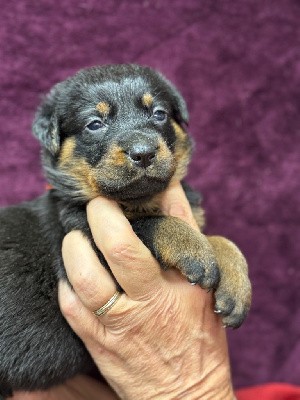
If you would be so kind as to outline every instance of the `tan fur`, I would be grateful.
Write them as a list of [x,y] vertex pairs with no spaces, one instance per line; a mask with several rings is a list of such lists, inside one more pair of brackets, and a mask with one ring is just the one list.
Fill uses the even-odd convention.
[[112,145],[108,153],[108,157],[106,158],[110,159],[111,163],[116,166],[121,166],[125,164],[127,160],[127,158],[122,147],[118,146],[114,144],[115,145]]
[[153,96],[149,93],[145,93],[142,97],[142,102],[145,107],[150,108],[152,106],[153,102]]
[[106,116],[108,115],[110,111],[110,107],[108,103],[102,101],[100,102],[96,105],[96,109],[100,112],[101,115]]
[[[218,236],[206,236],[211,245],[216,256],[220,271],[221,278],[219,290],[224,292],[234,292],[234,297],[245,300],[240,303],[240,307],[244,307],[246,304],[246,310],[250,309],[251,299],[251,286],[248,277],[248,267],[244,257],[236,245],[224,237]],[[224,306],[222,297],[219,300],[217,296],[217,301],[216,308],[221,308]]]
[[174,175],[171,181],[180,181],[186,176],[187,172],[187,168],[190,160],[191,154],[191,147],[189,143],[188,137],[185,131],[173,120],[171,122],[176,136],[175,151],[174,155],[176,162],[176,170]]
[[163,139],[159,139],[158,142],[158,146],[159,146],[156,157],[157,157],[157,161],[161,162],[162,161],[172,162],[172,157],[173,157],[171,152]]
[[96,171],[82,158],[75,156],[74,152],[76,144],[74,137],[68,138],[64,141],[59,158],[59,166],[63,171],[67,173],[71,176],[77,181],[80,188],[89,200],[96,197],[100,194],[100,189],[97,183],[96,176]]
[[[199,232],[196,231],[184,222],[174,217],[164,217],[156,227],[154,238],[154,245],[156,249],[158,249],[164,263],[170,267],[180,268],[181,266],[180,259],[186,257],[191,260],[198,260],[200,257],[202,263],[208,266],[210,265],[213,252],[210,244],[205,236]],[[170,238],[172,238],[172,245],[170,245]],[[188,277],[193,279],[192,274]],[[186,272],[181,269],[182,274]],[[174,247],[177,250],[174,252]]]
[[63,166],[68,163],[70,162],[70,161],[74,156],[74,152],[76,145],[75,138],[73,137],[69,138],[67,138],[64,142],[62,146],[59,158],[59,166]]
[[103,158],[95,167],[99,174],[106,177],[107,180],[115,180],[120,179],[120,174],[125,166],[127,169],[133,167],[127,158],[122,148],[116,144],[112,144]]
[[96,176],[96,171],[83,159],[76,159],[76,164],[72,167],[71,172],[74,176],[80,183],[82,188],[87,195],[88,198],[91,199],[97,197],[100,193],[99,187],[97,183]]
[[178,124],[173,120],[172,119],[171,123],[175,132],[176,137],[179,142],[182,142],[186,140],[187,136],[186,132],[181,128],[179,124]]

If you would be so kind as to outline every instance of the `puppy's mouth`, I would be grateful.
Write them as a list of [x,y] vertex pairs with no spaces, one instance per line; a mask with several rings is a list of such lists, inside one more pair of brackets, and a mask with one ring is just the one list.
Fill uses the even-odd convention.
[[108,153],[108,156],[101,161],[97,167],[96,175],[100,190],[103,195],[116,200],[125,201],[142,202],[163,191],[167,186],[175,171],[176,163],[173,155],[161,139],[157,147],[153,146],[153,152],[146,147],[140,146],[135,148],[135,152],[130,151],[126,152],[123,148],[113,145]]
[[136,202],[140,203],[146,201],[150,199],[155,195],[165,190],[167,187],[173,175],[173,171],[169,171],[163,176],[154,176],[149,174],[145,171],[143,175],[138,177],[135,179],[127,181],[128,180],[123,181],[119,180],[115,181],[109,181],[111,180],[101,182],[101,193],[109,198],[119,201],[130,202]]

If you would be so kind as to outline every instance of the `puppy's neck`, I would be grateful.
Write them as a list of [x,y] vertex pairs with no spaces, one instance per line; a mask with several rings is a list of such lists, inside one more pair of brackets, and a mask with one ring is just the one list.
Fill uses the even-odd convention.
[[159,193],[148,200],[143,202],[138,203],[130,202],[118,202],[121,207],[123,211],[125,216],[130,220],[131,220],[143,217],[152,216],[162,216],[163,214],[160,207],[162,194],[163,193]]

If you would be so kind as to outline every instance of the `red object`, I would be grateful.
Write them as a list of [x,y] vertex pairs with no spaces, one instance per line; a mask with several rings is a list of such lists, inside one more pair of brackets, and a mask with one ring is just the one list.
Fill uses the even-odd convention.
[[53,186],[52,185],[47,183],[45,186],[46,191],[47,190],[49,190],[53,189]]
[[300,400],[300,387],[295,386],[287,384],[277,383],[269,384],[258,386],[237,390],[236,395],[238,400]]

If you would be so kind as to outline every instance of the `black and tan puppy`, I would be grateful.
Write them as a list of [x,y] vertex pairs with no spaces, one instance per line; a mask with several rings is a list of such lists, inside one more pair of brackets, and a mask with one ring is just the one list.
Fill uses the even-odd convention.
[[[92,362],[80,340],[74,334],[60,313],[57,300],[57,280],[65,277],[61,254],[61,245],[64,234],[78,228],[91,238],[87,223],[85,208],[87,201],[101,194],[121,204],[135,231],[159,261],[163,268],[177,267],[189,281],[215,291],[216,311],[221,314],[225,325],[235,327],[241,324],[249,309],[251,292],[245,259],[235,245],[222,237],[208,237],[195,231],[177,218],[163,216],[159,208],[160,195],[172,181],[184,179],[191,152],[191,142],[184,128],[188,118],[185,102],[173,85],[153,69],[132,65],[116,65],[87,69],[54,87],[39,108],[33,127],[34,133],[42,143],[44,168],[47,178],[53,189],[36,200],[1,210],[0,215],[0,393],[5,396],[18,389],[30,390],[50,387],[90,368]],[[203,216],[196,194],[184,187],[200,227],[203,227]],[[98,252],[101,261],[106,264],[102,255]]]

